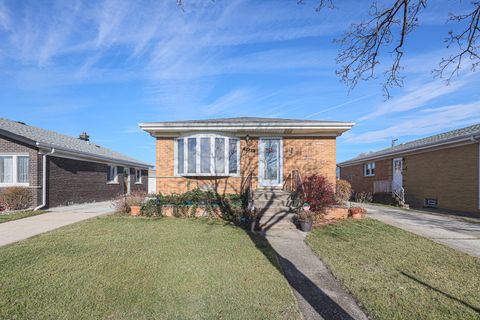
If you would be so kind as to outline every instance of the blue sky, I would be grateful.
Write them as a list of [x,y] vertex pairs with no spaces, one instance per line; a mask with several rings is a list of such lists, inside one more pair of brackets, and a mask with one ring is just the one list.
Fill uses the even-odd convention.
[[[401,142],[480,122],[480,81],[478,75],[465,69],[448,86],[430,74],[441,58],[449,53],[442,42],[451,26],[446,23],[448,12],[464,9],[455,1],[432,1],[420,18],[421,28],[409,36],[404,61],[405,87],[391,91],[394,97],[385,102],[381,88],[381,64],[379,79],[362,83],[350,93],[335,74],[335,56],[339,46],[331,42],[353,22],[366,16],[368,9],[364,1],[337,1],[337,9],[315,13],[315,0],[299,6],[295,0],[249,1],[229,0],[185,0],[184,10],[179,10],[175,0],[149,1],[0,1],[0,116],[75,136],[86,130],[94,142],[154,164],[154,139],[137,128],[138,122],[241,116],[258,116],[348,121],[355,121],[357,125],[338,140],[338,161],[345,160],[363,152],[388,147],[393,137]],[[384,57],[386,67],[389,56],[387,52]]]

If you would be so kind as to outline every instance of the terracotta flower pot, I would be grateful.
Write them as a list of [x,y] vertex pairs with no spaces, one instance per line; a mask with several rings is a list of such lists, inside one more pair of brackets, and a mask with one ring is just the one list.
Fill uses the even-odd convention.
[[363,218],[363,214],[359,212],[356,212],[352,213],[351,217],[354,219],[361,219]]
[[139,206],[130,206],[131,212],[130,210],[130,214],[133,216],[137,216],[140,215],[140,211],[141,207]]

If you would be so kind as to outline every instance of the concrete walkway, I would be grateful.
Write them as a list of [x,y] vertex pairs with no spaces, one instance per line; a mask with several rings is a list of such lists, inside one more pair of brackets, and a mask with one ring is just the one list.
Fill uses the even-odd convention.
[[114,212],[110,202],[100,202],[88,204],[75,205],[64,207],[60,207],[49,209],[49,212],[39,215],[0,224],[0,246],[7,245],[19,241],[71,224],[94,217]]
[[447,216],[416,210],[411,210],[368,204],[361,204],[367,209],[369,217],[408,231],[427,238],[473,256],[480,257],[480,223],[469,222]]
[[277,253],[282,268],[289,282],[298,301],[301,312],[305,320],[316,319],[368,319],[351,296],[342,288],[340,284],[322,262],[304,242],[306,233],[296,230],[269,230],[266,235],[267,240]]

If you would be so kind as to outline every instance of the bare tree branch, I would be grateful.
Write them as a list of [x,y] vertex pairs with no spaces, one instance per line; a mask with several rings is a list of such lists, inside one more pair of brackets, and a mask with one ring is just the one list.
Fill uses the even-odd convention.
[[459,52],[441,60],[439,67],[433,71],[434,75],[440,78],[444,78],[448,84],[454,76],[458,74],[466,60],[469,61],[470,67],[473,72],[480,64],[480,45],[479,41],[480,33],[480,1],[471,2],[474,7],[470,13],[459,15],[451,15],[449,20],[461,24],[466,23],[462,31],[457,34],[450,30],[448,38],[444,41],[449,49],[452,45],[459,47]]
[[[334,0],[317,0],[318,2],[318,3],[315,9],[318,13],[319,12],[324,8],[330,9],[334,9],[335,7],[333,1]],[[305,0],[297,0],[297,4],[305,4]]]
[[[342,48],[337,57],[336,62],[342,66],[336,72],[347,86],[352,89],[357,85],[359,81],[371,79],[375,77],[375,72],[378,64],[380,63],[379,56],[384,48],[392,48],[392,63],[389,68],[384,71],[385,80],[383,87],[386,96],[389,97],[389,88],[403,85],[403,79],[400,75],[401,68],[401,62],[404,52],[403,48],[405,43],[406,36],[418,25],[418,21],[417,17],[419,12],[426,7],[426,0],[397,0],[389,7],[380,7],[375,0],[371,6],[370,14],[371,18],[366,21],[351,25],[350,30],[346,32],[343,38],[334,40],[342,46]],[[393,41],[397,43],[392,46]]]

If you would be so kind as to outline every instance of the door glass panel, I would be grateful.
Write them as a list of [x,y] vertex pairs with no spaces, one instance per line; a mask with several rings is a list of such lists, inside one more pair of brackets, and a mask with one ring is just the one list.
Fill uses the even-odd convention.
[[265,143],[264,155],[265,169],[265,180],[278,180],[278,155],[279,150],[278,146],[279,142],[278,140],[266,140]]

